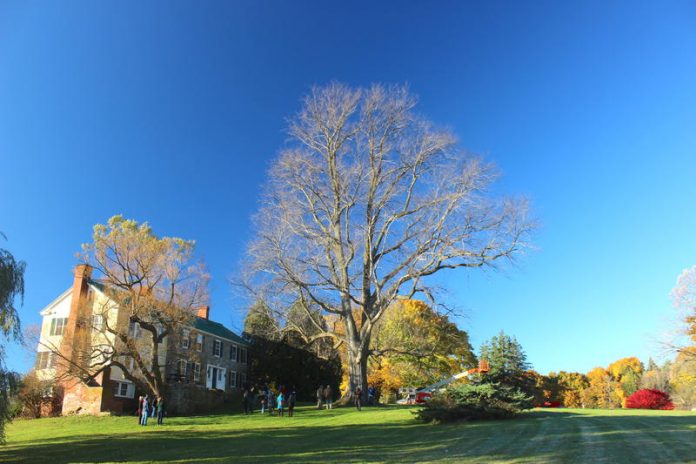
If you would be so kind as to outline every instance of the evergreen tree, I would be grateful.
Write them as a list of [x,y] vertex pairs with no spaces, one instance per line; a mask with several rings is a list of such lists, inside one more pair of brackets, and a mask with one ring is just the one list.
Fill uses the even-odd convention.
[[498,335],[493,337],[488,341],[483,343],[480,349],[480,359],[489,361],[490,370],[486,377],[489,382],[521,389],[526,393],[533,394],[534,390],[534,380],[525,373],[531,368],[531,364],[527,362],[526,355],[521,345],[515,338],[508,335],[501,331]]

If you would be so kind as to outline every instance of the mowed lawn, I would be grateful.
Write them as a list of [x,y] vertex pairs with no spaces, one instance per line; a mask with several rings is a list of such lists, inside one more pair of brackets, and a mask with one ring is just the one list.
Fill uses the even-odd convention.
[[0,463],[138,462],[253,463],[386,462],[554,462],[659,463],[696,462],[696,413],[665,411],[615,410],[537,410],[524,413],[519,419],[439,425],[422,424],[414,421],[411,407],[365,408],[361,413],[349,408],[319,411],[306,407],[299,410],[294,418],[228,415],[170,418],[164,426],[149,425],[144,428],[137,426],[135,417],[69,417],[14,422],[8,427],[8,443],[0,448]]

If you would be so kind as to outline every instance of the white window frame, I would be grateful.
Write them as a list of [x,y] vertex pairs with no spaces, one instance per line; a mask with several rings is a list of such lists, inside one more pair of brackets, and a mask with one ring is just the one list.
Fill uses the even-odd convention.
[[190,335],[190,330],[188,329],[183,329],[182,334],[181,347],[184,349],[189,349],[191,344]]
[[[115,397],[124,398],[134,398],[135,389],[133,383],[126,381],[116,381],[117,385],[114,394]],[[123,386],[125,386],[126,390],[125,394],[122,394],[121,391]]]
[[[64,333],[65,327],[67,323],[68,318],[60,317],[53,317],[51,321],[50,331],[49,332],[50,336],[62,336]],[[58,321],[62,321],[59,326]]]
[[37,361],[36,366],[37,370],[49,369],[53,368],[55,358],[54,357],[54,353],[49,351],[39,351],[37,354]]
[[196,342],[194,346],[195,350],[201,352],[203,352],[204,338],[203,334],[198,333],[197,335],[196,333]]
[[177,369],[179,375],[185,377],[186,377],[187,373],[187,367],[188,363],[187,360],[183,359],[179,359]]
[[103,332],[104,330],[104,316],[101,314],[94,314],[92,318],[92,321],[93,329],[98,332]]
[[222,341],[218,339],[214,339],[213,342],[213,355],[219,358],[222,357],[222,349],[223,345]]
[[194,382],[198,382],[200,380],[200,376],[201,364],[196,362],[196,363],[193,364]]
[[231,371],[230,374],[230,388],[237,388],[237,372],[235,371]]
[[[236,362],[238,358],[238,346],[235,344],[231,344],[230,353],[230,359]],[[234,354],[234,355],[232,354],[233,352]]]

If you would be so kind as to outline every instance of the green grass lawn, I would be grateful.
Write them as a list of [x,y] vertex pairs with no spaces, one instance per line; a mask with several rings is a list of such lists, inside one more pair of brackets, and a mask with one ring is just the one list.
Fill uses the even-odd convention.
[[513,420],[478,422],[441,425],[420,424],[414,420],[409,407],[387,407],[383,408],[365,408],[361,413],[349,408],[321,411],[302,407],[293,418],[228,415],[170,418],[164,426],[149,425],[144,428],[137,425],[135,417],[68,417],[13,422],[8,428],[8,443],[0,448],[0,463],[133,462],[189,462],[202,463],[291,462],[466,462],[556,462],[657,463],[696,462],[696,413],[665,411],[615,410],[537,410],[528,412]]

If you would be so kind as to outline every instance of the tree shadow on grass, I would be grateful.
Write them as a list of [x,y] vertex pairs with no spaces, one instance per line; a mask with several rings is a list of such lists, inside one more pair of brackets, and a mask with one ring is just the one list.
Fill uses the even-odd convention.
[[[212,463],[217,462],[310,463],[333,462],[417,462],[443,460],[460,461],[471,459],[482,461],[525,459],[536,462],[562,461],[569,446],[577,446],[580,454],[584,445],[575,428],[562,425],[576,419],[590,424],[597,436],[592,446],[619,447],[623,441],[642,436],[649,427],[655,435],[655,428],[659,429],[657,439],[687,441],[696,434],[688,427],[696,422],[696,417],[632,416],[618,428],[600,418],[559,412],[535,412],[523,415],[520,419],[440,425],[428,425],[412,422],[336,426],[306,425],[244,429],[212,430],[204,428],[197,430],[190,428],[201,422],[194,418],[177,421],[174,426],[142,433],[111,435],[85,435],[46,441],[26,447],[0,448],[0,461],[10,463],[133,462],[152,461]],[[201,418],[215,421],[215,417]],[[243,420],[237,424],[244,427]],[[680,452],[689,453],[689,448]]]

